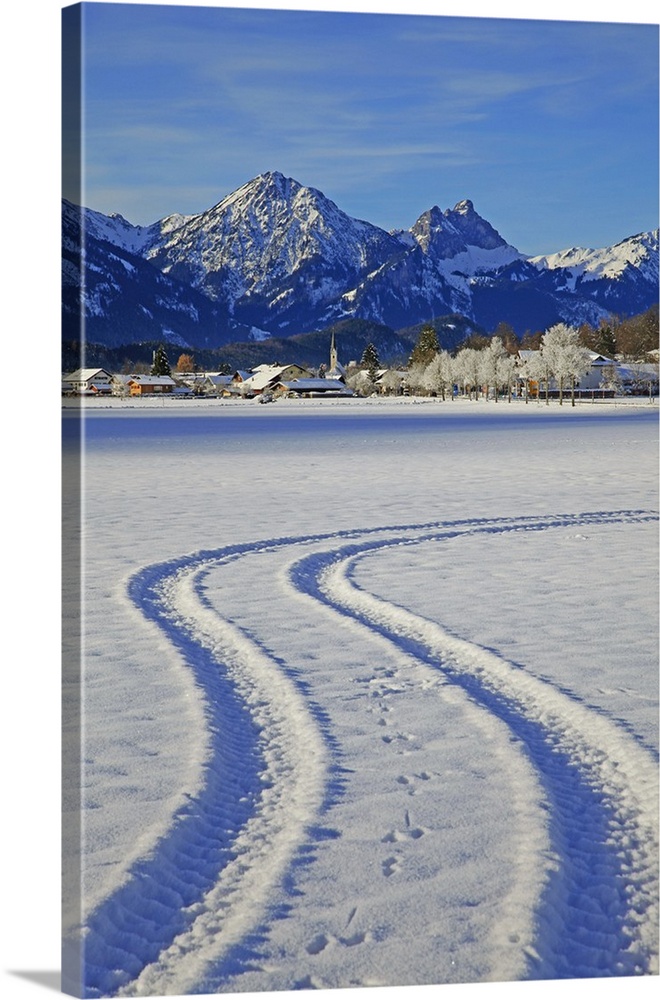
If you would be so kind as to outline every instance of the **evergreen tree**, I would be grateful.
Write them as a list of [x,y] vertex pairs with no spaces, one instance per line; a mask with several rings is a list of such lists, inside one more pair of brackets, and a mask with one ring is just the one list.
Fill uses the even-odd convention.
[[365,348],[361,360],[361,364],[368,373],[372,383],[376,380],[378,371],[381,367],[377,349],[373,343],[369,342]]
[[422,328],[410,358],[410,365],[422,365],[426,368],[431,362],[441,348],[438,342],[438,335],[434,326],[427,322]]
[[164,346],[160,344],[154,353],[153,363],[151,371],[151,375],[162,376],[171,376],[171,369]]
[[410,358],[410,366],[421,365],[426,367],[440,350],[437,332],[431,324],[425,324],[422,328],[417,341]]
[[605,321],[601,321],[598,331],[598,335],[595,350],[599,353],[610,359],[614,359],[617,352],[617,348],[616,337],[611,325]]

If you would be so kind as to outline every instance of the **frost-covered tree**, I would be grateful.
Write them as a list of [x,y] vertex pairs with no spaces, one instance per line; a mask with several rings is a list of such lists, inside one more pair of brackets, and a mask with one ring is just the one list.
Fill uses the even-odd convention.
[[399,393],[403,379],[402,373],[394,369],[388,369],[381,378],[381,383],[385,392],[390,395],[395,395]]
[[358,370],[348,377],[347,382],[348,386],[352,389],[355,394],[364,397],[371,395],[374,391],[374,384],[367,370]]
[[579,331],[560,322],[547,330],[543,337],[541,349],[541,354],[549,372],[555,379],[558,385],[560,406],[563,402],[564,387],[570,384],[571,392],[571,406],[575,405],[575,382],[591,368],[591,358],[588,351],[581,343]]
[[494,388],[495,401],[497,402],[499,389],[501,385],[505,384],[505,359],[509,357],[508,353],[504,347],[500,337],[494,336],[486,348],[480,352],[479,367],[481,381],[485,388],[487,397],[489,388]]
[[111,394],[116,397],[125,397],[129,395],[128,379],[119,375],[113,375],[111,382]]
[[616,394],[621,392],[622,383],[618,368],[613,360],[612,363],[603,368],[600,383],[600,388],[612,391]]
[[549,405],[549,393],[550,381],[553,374],[550,367],[550,360],[548,356],[544,356],[543,352],[540,348],[535,354],[530,364],[533,373],[531,377],[538,383],[540,393],[542,385],[544,390],[546,405]]
[[516,360],[515,356],[507,352],[506,356],[502,360],[500,372],[502,381],[501,384],[507,388],[507,399],[510,404],[512,397],[512,387],[516,377]]
[[468,348],[462,348],[455,356],[453,360],[453,374],[454,380],[463,395],[466,393],[468,382],[468,366],[466,363],[466,351],[471,350]]
[[628,368],[632,376],[632,382],[638,392],[647,392],[651,403],[653,395],[658,393],[659,373],[659,368],[657,360],[656,361],[642,362],[633,361],[627,363],[626,367]]
[[529,402],[531,386],[535,385],[539,390],[542,379],[543,372],[540,351],[536,350],[531,350],[526,352],[523,359],[519,361],[518,368],[518,377],[523,380],[525,403]]
[[422,394],[426,391],[424,379],[425,377],[426,365],[419,363],[409,365],[405,380],[405,384],[409,390],[414,394]]
[[451,388],[453,376],[452,358],[447,351],[440,351],[436,355],[424,370],[423,385],[430,393],[440,394],[443,400],[445,400],[447,390]]
[[171,376],[171,369],[164,346],[160,344],[154,353],[151,374],[158,376]]
[[481,351],[467,347],[461,349],[454,360],[454,380],[463,387],[463,392],[470,395],[474,392],[476,401],[481,384],[481,365],[480,361]]
[[410,366],[419,365],[426,367],[433,359],[440,349],[437,332],[431,324],[425,324],[422,328],[410,358]]

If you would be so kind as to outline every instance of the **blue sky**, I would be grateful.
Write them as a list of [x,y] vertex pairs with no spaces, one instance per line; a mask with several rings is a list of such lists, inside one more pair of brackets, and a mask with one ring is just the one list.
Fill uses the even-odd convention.
[[133,223],[147,224],[174,212],[201,212],[257,174],[274,169],[321,190],[349,214],[387,228],[408,228],[431,205],[446,209],[465,197],[521,252],[545,253],[575,245],[600,247],[658,225],[658,25],[434,16],[103,3],[85,5],[85,182],[81,201],[99,212],[119,212]]

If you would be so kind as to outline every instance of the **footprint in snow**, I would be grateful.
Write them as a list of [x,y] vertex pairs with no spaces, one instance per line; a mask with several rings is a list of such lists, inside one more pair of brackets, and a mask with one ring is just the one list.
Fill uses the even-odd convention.
[[409,794],[415,794],[414,787],[418,781],[426,782],[432,779],[432,775],[425,771],[424,771],[410,775],[401,774],[396,778],[396,782],[401,785],[409,787]]
[[372,940],[372,935],[368,932],[358,932],[349,936],[337,938],[331,935],[327,935],[323,933],[316,935],[306,946],[307,953],[311,955],[317,955],[322,953],[330,944],[339,944],[345,947],[353,947]]
[[306,946],[306,951],[311,955],[316,955],[321,953],[330,943],[331,939],[322,933],[315,936]]
[[395,733],[397,734],[391,735],[386,735],[382,737],[383,742],[388,743],[392,743],[396,741],[408,742],[415,738],[412,734],[408,734],[400,732]]
[[390,856],[382,862],[382,869],[384,877],[389,877],[395,873],[400,867],[400,861],[394,856]]
[[390,830],[382,839],[381,843],[396,843],[408,840],[416,840],[422,837],[426,831],[421,828],[410,828],[412,829],[400,830]]
[[353,947],[373,940],[372,936],[369,932],[363,933],[358,932],[350,937],[342,937],[337,940],[345,947]]

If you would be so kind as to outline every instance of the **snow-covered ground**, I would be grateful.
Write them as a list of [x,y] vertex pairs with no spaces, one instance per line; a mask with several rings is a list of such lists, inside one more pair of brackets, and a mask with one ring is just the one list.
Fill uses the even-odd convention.
[[[83,885],[86,995],[166,995],[650,975],[658,972],[657,665],[657,407],[644,402],[571,406],[395,400],[278,401],[274,404],[95,400],[85,407],[84,572]],[[65,451],[77,409],[65,408]],[[75,907],[64,928],[75,936]]]

